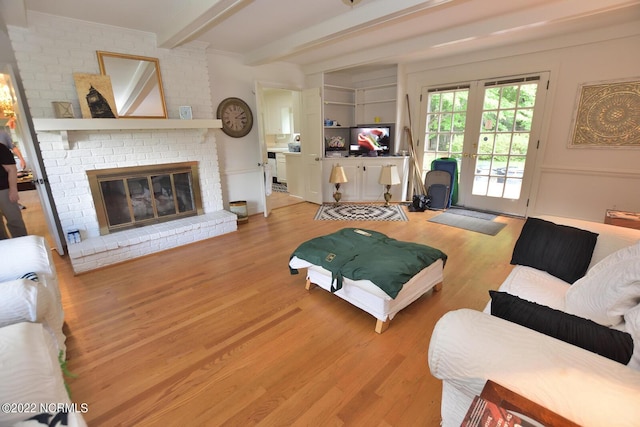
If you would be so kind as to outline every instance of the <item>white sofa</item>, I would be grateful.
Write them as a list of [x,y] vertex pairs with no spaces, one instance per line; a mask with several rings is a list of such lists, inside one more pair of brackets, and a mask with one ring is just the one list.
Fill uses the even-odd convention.
[[[587,426],[638,426],[640,416],[640,280],[637,276],[640,264],[640,231],[592,222],[556,217],[545,216],[540,219],[599,233],[589,268],[581,283],[592,282],[599,286],[608,280],[629,285],[625,304],[605,309],[602,315],[586,315],[607,304],[620,296],[611,285],[586,303],[586,309],[576,308],[576,297],[566,296],[572,285],[543,271],[520,265],[516,265],[498,290],[547,306],[604,324],[608,316],[623,319],[619,324],[607,326],[630,333],[634,346],[632,359],[625,365],[568,343],[492,315],[490,301],[483,312],[467,309],[454,310],[444,315],[436,324],[429,347],[428,362],[432,374],[443,382],[441,414],[443,426],[460,426],[474,396],[480,394],[485,382],[489,379],[519,394],[580,425]],[[607,277],[603,276],[603,265],[614,272]],[[572,291],[589,288],[575,282],[576,287]],[[629,273],[620,273],[623,266],[629,267]]]
[[[66,359],[65,337],[63,330],[64,315],[55,267],[45,239],[39,236],[27,236],[12,239],[0,240],[0,339],[0,427],[19,425],[36,414],[51,414],[49,421],[59,412],[74,409],[65,387],[64,379],[60,363]],[[68,413],[67,424],[55,425],[86,426],[81,413],[87,410],[86,406],[78,404],[77,411]]]

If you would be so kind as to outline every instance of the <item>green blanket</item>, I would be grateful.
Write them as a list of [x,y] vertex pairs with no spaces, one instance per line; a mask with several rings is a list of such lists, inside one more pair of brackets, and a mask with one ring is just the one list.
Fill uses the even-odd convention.
[[[345,228],[332,234],[312,239],[302,244],[292,253],[291,258],[295,256],[312,264],[323,267],[332,273],[332,282],[331,291],[334,292],[342,288],[343,277],[355,280],[370,280],[392,298],[395,298],[402,288],[404,283],[408,282],[413,276],[440,258],[446,263],[447,255],[437,249],[417,243],[399,241],[376,231],[352,228]],[[291,274],[297,274],[298,270],[290,268]]]

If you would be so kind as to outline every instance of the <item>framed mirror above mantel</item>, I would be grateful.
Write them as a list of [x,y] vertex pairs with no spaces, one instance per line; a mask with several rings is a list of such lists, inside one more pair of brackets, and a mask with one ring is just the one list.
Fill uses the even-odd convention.
[[121,118],[167,118],[167,113],[161,76],[159,60],[155,58],[111,52],[97,51],[97,55],[101,74],[110,76],[118,117]]

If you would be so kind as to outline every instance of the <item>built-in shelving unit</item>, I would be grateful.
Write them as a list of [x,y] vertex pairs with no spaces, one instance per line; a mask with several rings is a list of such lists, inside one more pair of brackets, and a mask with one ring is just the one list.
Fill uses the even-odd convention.
[[356,120],[357,124],[374,123],[377,119],[383,123],[395,122],[397,103],[397,85],[394,81],[393,83],[382,84],[373,86],[362,87],[356,89]]
[[[324,118],[336,121],[340,126],[345,127],[353,126],[355,118],[355,89],[350,87],[328,84],[324,84]],[[338,126],[330,126],[334,128]]]
[[[382,66],[378,69],[368,67],[323,74],[323,119],[337,122],[340,126],[324,126],[324,134],[325,144],[334,138],[341,137],[348,141],[350,134],[349,127],[365,124],[384,123],[395,123],[397,119],[397,68],[392,66]],[[349,150],[347,145],[345,152]]]
[[36,132],[59,132],[68,149],[68,131],[75,131],[132,130],[138,130],[187,129],[200,129],[205,130],[209,129],[222,128],[222,121],[218,119],[196,119],[192,120],[170,119],[65,119],[43,118],[34,118],[33,123]]

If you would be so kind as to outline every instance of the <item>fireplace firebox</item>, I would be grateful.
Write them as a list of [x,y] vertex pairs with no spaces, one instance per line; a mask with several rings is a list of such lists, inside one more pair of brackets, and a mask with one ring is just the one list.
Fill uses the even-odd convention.
[[101,236],[116,231],[134,228],[185,217],[198,215],[203,213],[198,174],[197,161],[177,163],[96,170],[87,171],[89,182],[98,220]]

